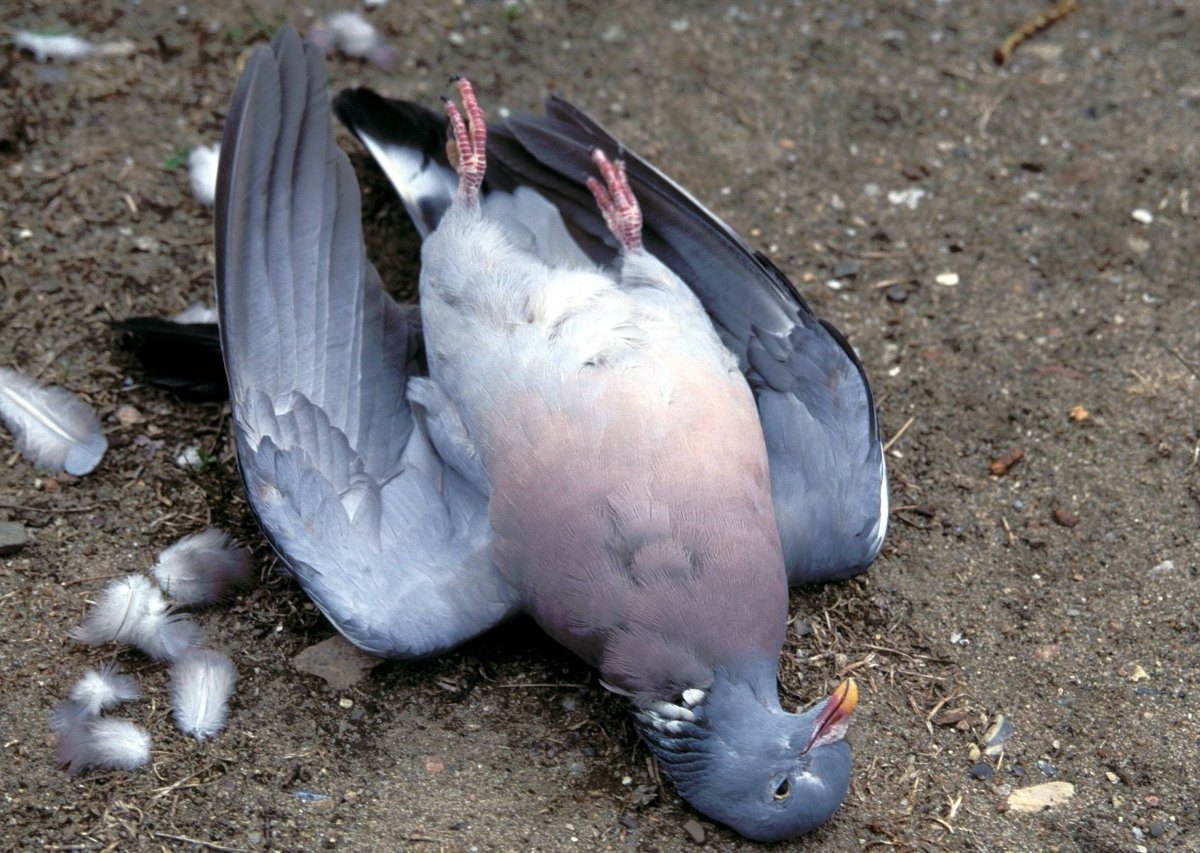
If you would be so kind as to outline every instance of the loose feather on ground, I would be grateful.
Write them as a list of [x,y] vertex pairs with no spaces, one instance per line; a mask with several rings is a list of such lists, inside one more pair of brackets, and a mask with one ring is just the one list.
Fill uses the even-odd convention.
[[116,718],[100,718],[81,722],[60,733],[57,750],[58,762],[73,775],[87,767],[106,769],[135,769],[146,764],[150,757],[151,740],[147,731],[128,720]]
[[199,645],[201,629],[185,615],[173,612],[159,589],[144,575],[130,575],[113,581],[106,587],[82,625],[69,632],[72,638],[89,645],[117,642],[135,646],[154,659],[173,659],[184,650]]
[[66,389],[56,386],[43,386],[18,371],[0,368],[0,418],[14,435],[18,449],[27,460],[37,467],[81,476],[92,471],[101,460],[107,448],[107,440],[92,408]]
[[163,591],[181,604],[204,605],[216,603],[233,588],[246,585],[253,579],[249,549],[231,543],[228,534],[217,528],[210,528],[202,532],[184,537],[159,553],[157,564],[150,570]]
[[203,739],[214,736],[224,728],[229,712],[228,702],[233,693],[237,677],[236,668],[227,655],[214,650],[191,650],[174,661],[171,670],[171,698],[173,714],[178,728],[185,733]]

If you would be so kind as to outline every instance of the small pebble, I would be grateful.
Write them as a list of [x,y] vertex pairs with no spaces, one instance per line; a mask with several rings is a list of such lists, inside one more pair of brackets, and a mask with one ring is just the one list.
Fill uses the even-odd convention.
[[28,542],[28,534],[23,525],[17,522],[5,521],[0,521],[0,555],[8,555],[20,551]]
[[959,274],[952,272],[946,272],[940,274],[935,277],[935,282],[940,285],[951,287],[959,285],[960,279]]
[[1157,820],[1152,822],[1148,828],[1149,835],[1154,838],[1161,838],[1165,833],[1165,826],[1163,820]]
[[994,769],[991,764],[985,762],[981,762],[974,765],[969,772],[970,777],[977,780],[986,780],[992,778],[994,774]]
[[116,418],[123,427],[142,422],[146,419],[136,407],[127,404],[119,407],[116,411]]
[[1045,775],[1049,777],[1053,777],[1057,775],[1057,770],[1055,766],[1043,760],[1038,760],[1036,763],[1037,768]]
[[918,187],[912,187],[906,189],[895,191],[889,191],[887,195],[889,202],[894,205],[907,207],[911,210],[916,210],[920,202],[926,195],[926,190]]
[[347,709],[353,708],[354,704],[353,700],[347,697],[342,697],[338,702],[340,708],[349,710]]
[[886,297],[890,302],[899,304],[905,302],[909,295],[907,288],[900,284],[896,284],[889,287],[886,292]]
[[697,844],[703,844],[706,836],[703,826],[696,819],[690,819],[684,823],[683,828],[691,840]]
[[184,449],[181,453],[177,455],[174,461],[179,467],[196,469],[201,467],[204,461],[202,457],[198,446],[191,446]]
[[1135,221],[1146,225],[1151,224],[1154,220],[1153,214],[1148,210],[1139,208],[1132,211],[1131,218]]
[[1055,509],[1052,514],[1053,520],[1062,527],[1073,528],[1077,526],[1079,522],[1079,517],[1076,513],[1063,509]]
[[834,278],[852,278],[858,276],[861,270],[861,264],[856,261],[850,260],[844,260],[838,262],[834,267],[833,274]]

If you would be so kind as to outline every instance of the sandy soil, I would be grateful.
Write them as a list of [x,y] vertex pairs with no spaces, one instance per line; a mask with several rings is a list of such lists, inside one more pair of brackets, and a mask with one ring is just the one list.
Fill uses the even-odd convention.
[[[1120,850],[1200,848],[1200,684],[1198,411],[1200,10],[1181,0],[1090,0],[996,71],[991,50],[1041,3],[847,2],[615,5],[600,15],[584,3],[395,3],[371,15],[400,55],[391,74],[351,59],[331,61],[334,86],[365,84],[434,104],[450,71],[470,74],[489,109],[533,109],[551,87],[583,105],[770,253],[863,353],[891,436],[892,530],[883,555],[863,580],[792,594],[795,629],[781,668],[787,701],[807,704],[852,673],[864,693],[851,733],[857,762],[852,794],[833,822],[794,849]],[[618,701],[580,664],[519,621],[434,662],[386,665],[343,692],[293,668],[295,654],[333,633],[295,585],[279,575],[241,496],[222,406],[186,403],[141,385],[107,325],[115,317],[170,314],[211,295],[211,213],[193,200],[179,153],[217,139],[240,60],[284,19],[308,27],[306,5],[264,3],[99,3],[9,3],[3,28],[67,29],[98,40],[131,39],[132,56],[41,66],[6,42],[0,48],[0,361],[70,387],[96,406],[113,445],[99,469],[81,480],[37,474],[0,436],[0,514],[25,525],[31,543],[0,560],[1,847],[8,849],[642,849],[750,847],[661,789]],[[214,522],[253,544],[263,582],[228,608],[199,614],[211,644],[231,653],[242,674],[229,730],[205,744],[178,736],[165,709],[165,669],[129,651],[81,648],[66,637],[108,578],[149,567],[157,549]],[[152,767],[70,778],[55,768],[46,715],[86,666],[111,659],[136,673],[149,699],[125,710],[154,735]],[[399,294],[413,291],[415,241],[382,178],[349,141],[365,184],[369,239],[383,276]],[[1074,784],[1070,800],[1041,814],[1006,808],[1010,792],[1050,780]],[[1001,757],[973,760],[971,751],[996,713],[1016,728]],[[214,460],[199,472],[178,467],[175,455],[197,443]],[[1020,449],[1025,458],[997,477],[988,464]],[[128,404],[145,420],[122,426],[115,411]]]

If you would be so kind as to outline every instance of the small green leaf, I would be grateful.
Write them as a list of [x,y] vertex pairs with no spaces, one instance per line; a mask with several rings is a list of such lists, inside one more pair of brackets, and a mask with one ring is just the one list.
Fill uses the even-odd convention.
[[167,170],[175,170],[187,163],[192,149],[190,148],[177,148],[171,156],[165,162],[163,167]]

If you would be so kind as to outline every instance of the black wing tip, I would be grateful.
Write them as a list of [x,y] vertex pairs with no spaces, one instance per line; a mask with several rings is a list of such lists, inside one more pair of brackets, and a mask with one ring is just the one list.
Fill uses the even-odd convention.
[[154,386],[174,393],[186,399],[206,401],[225,399],[229,394],[220,347],[218,326],[214,323],[184,324],[156,317],[132,317],[111,322],[111,327],[119,334],[122,348],[133,354],[147,382]]
[[418,149],[425,157],[446,163],[445,146],[447,122],[443,115],[411,101],[388,98],[367,87],[345,88],[333,98],[333,111],[340,122],[361,141],[365,135],[380,143]]

